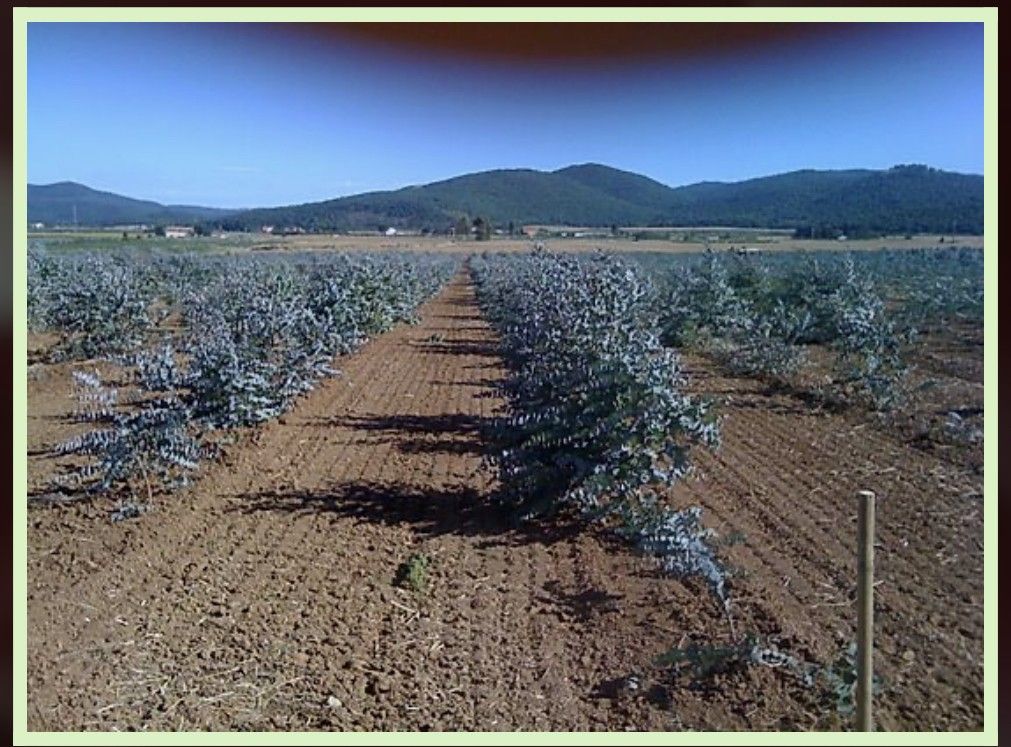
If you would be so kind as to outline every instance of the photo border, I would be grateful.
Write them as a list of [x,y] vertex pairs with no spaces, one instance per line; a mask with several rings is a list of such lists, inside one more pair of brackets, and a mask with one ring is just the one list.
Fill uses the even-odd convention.
[[[13,8],[13,234],[12,239],[13,317],[13,727],[14,745],[170,745],[269,744],[316,745],[353,742],[367,745],[496,744],[664,745],[674,743],[713,745],[869,745],[960,745],[997,744],[998,693],[997,508],[997,339],[997,183],[997,7],[873,8],[755,7],[725,8],[589,7],[505,8],[442,7],[330,8],[302,7],[194,8],[186,7],[122,8]],[[978,22],[984,25],[984,660],[984,730],[977,732],[937,733],[714,732],[598,733],[538,732],[290,732],[84,733],[27,731],[27,349],[26,286],[27,218],[27,31],[29,22],[206,22],[364,22],[547,22],[570,23],[593,22],[872,22]]]

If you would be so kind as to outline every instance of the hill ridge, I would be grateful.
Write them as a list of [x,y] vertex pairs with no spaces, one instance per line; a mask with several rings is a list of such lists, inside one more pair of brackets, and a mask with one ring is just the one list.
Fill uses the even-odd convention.
[[459,175],[434,182],[277,207],[230,210],[136,200],[71,182],[29,186],[29,222],[70,223],[71,202],[77,201],[79,224],[156,223],[170,220],[200,222],[232,230],[257,230],[263,225],[297,226],[310,231],[409,229],[447,231],[461,218],[482,217],[499,227],[541,224],[596,226],[732,226],[794,229],[824,234],[944,232],[983,233],[983,176],[944,171],[919,164],[899,164],[888,169],[798,170],[732,182],[706,181],[673,188],[649,177],[591,161],[548,171],[525,168],[496,169]]

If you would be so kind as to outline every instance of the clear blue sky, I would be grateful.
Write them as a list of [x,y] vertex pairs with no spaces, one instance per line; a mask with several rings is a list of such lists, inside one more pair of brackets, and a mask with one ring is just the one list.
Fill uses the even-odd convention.
[[912,24],[876,27],[833,41],[777,43],[764,48],[682,59],[557,65],[481,63],[416,51],[399,53],[363,42],[331,44],[316,39],[275,38],[249,26],[184,24],[31,24],[29,28],[28,79],[29,182],[39,184],[70,180],[139,198],[225,207],[280,205],[428,182],[483,169],[528,167],[546,170],[591,161],[641,173],[673,186],[708,180],[735,180],[804,168],[879,168],[914,162],[962,172],[983,172],[983,44],[980,24]]

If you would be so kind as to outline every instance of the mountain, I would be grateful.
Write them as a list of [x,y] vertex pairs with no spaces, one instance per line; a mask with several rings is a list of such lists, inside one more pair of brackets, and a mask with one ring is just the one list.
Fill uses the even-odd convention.
[[577,182],[593,190],[648,209],[661,216],[665,214],[677,200],[673,194],[677,191],[657,181],[641,175],[597,164],[582,164],[561,169],[553,173]]
[[673,188],[641,175],[597,164],[584,164],[547,172],[524,169],[479,172],[425,185],[292,206],[239,212],[220,221],[229,228],[256,228],[263,224],[298,225],[310,230],[382,229],[388,227],[445,230],[460,217],[487,217],[494,225],[551,224],[591,226],[728,226],[806,229],[823,233],[842,230],[850,234],[912,232],[948,232],[983,233],[983,177],[947,172],[918,165],[904,165],[885,170],[798,171],[732,183],[707,182]]
[[702,183],[674,190],[677,198],[670,216],[675,223],[687,225],[726,225],[789,228],[825,226],[843,229],[854,234],[870,232],[941,232],[983,233],[983,177],[942,171],[918,165],[902,165],[887,170],[801,171],[733,183]]
[[236,214],[224,222],[234,228],[257,227],[264,224],[299,225],[311,230],[348,229],[373,229],[390,227],[443,229],[453,225],[459,216],[485,216],[498,224],[531,222],[594,225],[648,220],[661,217],[642,205],[603,192],[558,173],[548,173],[526,169],[488,171],[461,176],[421,186],[413,186],[394,191],[369,193],[326,201],[278,208],[259,209]]
[[429,184],[289,206],[230,211],[138,201],[71,183],[29,187],[29,222],[71,223],[73,206],[77,204],[78,224],[201,222],[232,230],[258,230],[262,225],[297,226],[312,231],[381,230],[389,227],[445,231],[462,218],[484,217],[498,227],[538,224],[597,226],[730,226],[796,229],[813,235],[933,232],[983,233],[983,176],[942,171],[920,165],[901,165],[885,170],[805,170],[736,182],[705,182],[673,188],[644,176],[598,164],[581,164],[549,172],[526,169],[495,170],[469,174]]
[[74,182],[61,182],[47,185],[28,185],[28,223],[41,222],[48,226],[76,224],[84,226],[106,226],[111,225],[188,223],[220,219],[234,211],[185,205],[163,205],[157,202],[138,200],[108,192],[99,191]]

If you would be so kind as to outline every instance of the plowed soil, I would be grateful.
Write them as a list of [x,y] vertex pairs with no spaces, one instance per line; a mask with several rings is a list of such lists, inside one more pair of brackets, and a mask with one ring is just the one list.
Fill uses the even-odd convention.
[[[338,363],[343,375],[323,383],[285,416],[241,438],[185,492],[156,498],[151,513],[113,524],[102,502],[30,510],[28,541],[28,697],[30,730],[710,730],[841,728],[844,724],[819,692],[778,667],[741,667],[697,682],[654,664],[655,657],[676,644],[730,641],[730,622],[702,585],[666,578],[605,535],[564,521],[517,527],[491,503],[492,471],[482,468],[481,426],[503,406],[493,387],[502,374],[493,334],[481,315],[465,272],[423,308],[419,325],[398,327]],[[878,606],[879,729],[982,729],[982,493],[978,473],[904,444],[890,433],[764,390],[755,382],[718,376],[700,361],[689,361],[695,389],[723,401],[724,443],[717,452],[699,455],[700,476],[671,495],[676,504],[700,504],[721,538],[719,552],[734,569],[732,615],[736,635],[755,634],[799,659],[826,665],[853,639],[856,489],[879,493]],[[57,467],[50,448],[68,434],[69,368],[43,365],[29,379],[30,483],[38,487]],[[417,588],[396,581],[412,555],[427,558],[427,571]]]

